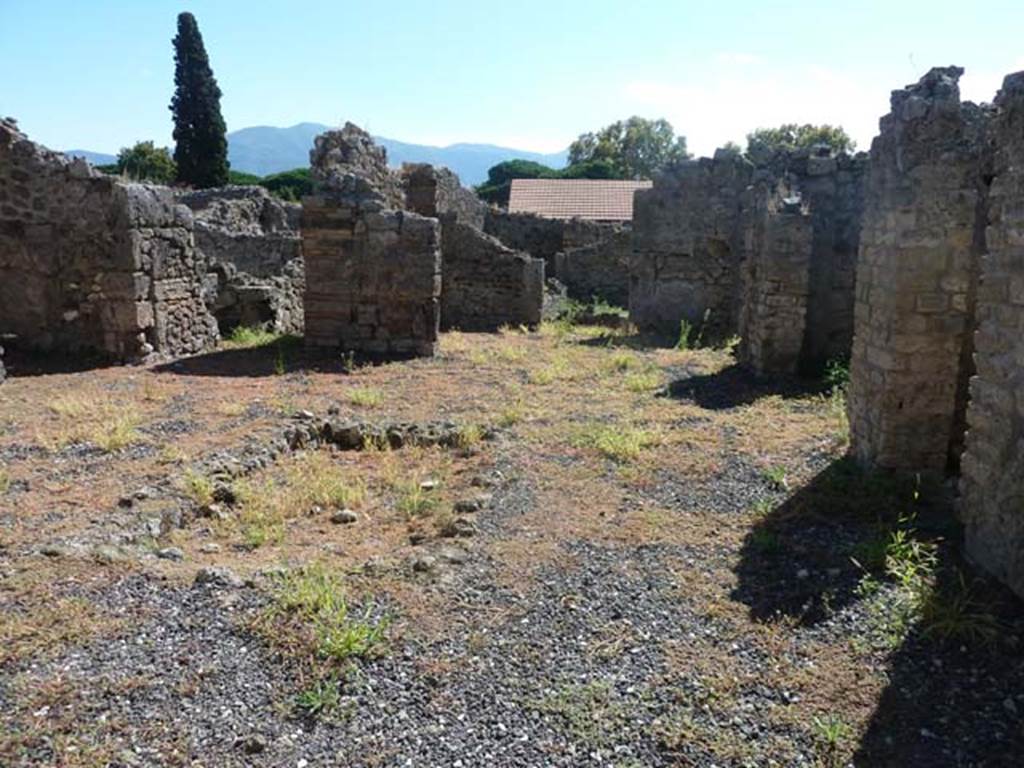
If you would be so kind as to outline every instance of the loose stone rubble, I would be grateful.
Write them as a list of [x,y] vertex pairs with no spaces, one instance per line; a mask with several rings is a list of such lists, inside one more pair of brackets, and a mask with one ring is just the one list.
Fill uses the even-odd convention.
[[342,129],[318,136],[310,156],[317,193],[303,200],[301,232],[307,279],[304,301],[306,346],[378,355],[433,355],[436,349],[440,316],[441,273],[440,226],[436,219],[401,210],[405,197],[397,178],[387,168],[385,151],[374,144],[368,134],[350,123]]
[[46,350],[93,350],[121,360],[137,359],[151,353],[172,356],[194,353],[210,347],[217,339],[216,324],[202,301],[202,264],[193,247],[193,219],[188,209],[177,204],[168,188],[121,182],[92,169],[83,159],[71,160],[30,141],[11,119],[0,120],[0,335],[12,334],[16,344]]
[[178,199],[192,210],[195,223],[195,241],[197,250],[205,262],[207,304],[217,320],[221,335],[226,336],[237,326],[258,327],[282,333],[302,334],[303,330],[302,296],[305,284],[299,227],[302,206],[277,200],[264,188],[257,186],[231,186],[222,188],[188,192]]

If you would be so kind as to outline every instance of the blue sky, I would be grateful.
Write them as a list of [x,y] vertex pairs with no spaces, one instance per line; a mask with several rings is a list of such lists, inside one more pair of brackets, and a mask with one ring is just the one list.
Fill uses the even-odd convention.
[[708,153],[727,140],[741,141],[749,129],[788,121],[841,123],[865,150],[887,106],[889,91],[914,80],[932,65],[960,64],[969,70],[961,84],[965,98],[990,101],[1004,74],[1024,68],[1024,2],[790,2],[682,2],[678,0],[517,0],[352,2],[225,0],[198,2],[150,0],[0,0],[0,114],[15,116],[29,136],[57,149],[77,147],[112,152],[141,138],[169,144],[173,65],[171,45],[177,12],[190,9],[197,17],[223,94],[222,108],[229,128],[352,120],[380,135],[418,143],[486,142],[548,152],[563,148],[578,134],[632,114],[668,118],[697,153]]

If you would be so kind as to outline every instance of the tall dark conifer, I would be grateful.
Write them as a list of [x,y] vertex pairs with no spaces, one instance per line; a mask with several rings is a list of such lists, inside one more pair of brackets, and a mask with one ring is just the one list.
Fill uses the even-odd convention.
[[170,105],[175,125],[173,134],[176,144],[174,155],[179,182],[202,188],[226,185],[228,181],[226,126],[220,111],[221,92],[214,77],[196,20],[191,13],[180,13],[177,20],[177,34],[173,41],[175,52],[175,92]]

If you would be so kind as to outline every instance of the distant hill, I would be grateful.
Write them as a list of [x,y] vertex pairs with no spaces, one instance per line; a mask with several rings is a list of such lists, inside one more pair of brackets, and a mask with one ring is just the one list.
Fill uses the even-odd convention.
[[64,151],[64,154],[74,157],[81,157],[86,159],[93,165],[105,165],[112,164],[117,162],[117,156],[98,152],[94,152],[87,150],[74,149]]
[[[263,175],[308,165],[309,153],[315,137],[331,127],[315,123],[301,123],[288,128],[266,127],[251,127],[229,133],[229,159],[233,169]],[[558,168],[565,167],[568,151],[550,154],[544,154],[485,144],[456,144],[446,147],[439,147],[409,143],[383,137],[374,137],[376,142],[387,150],[389,163],[397,168],[404,162],[423,162],[445,166],[457,173],[464,184],[473,185],[484,181],[489,168],[502,161],[519,158],[533,160]]]
[[[232,169],[262,176],[299,167],[308,167],[310,150],[316,136],[330,128],[326,125],[315,123],[301,123],[287,128],[263,126],[245,128],[228,133],[230,165]],[[438,147],[408,143],[381,137],[374,137],[377,142],[387,150],[389,163],[396,168],[404,162],[424,162],[447,167],[458,174],[464,185],[475,185],[486,179],[488,169],[497,163],[512,159],[528,159],[557,168],[565,167],[567,160],[567,151],[549,154],[544,154],[485,144],[456,144],[446,147]],[[84,157],[94,164],[116,163],[116,156],[84,150],[69,150],[66,154]]]

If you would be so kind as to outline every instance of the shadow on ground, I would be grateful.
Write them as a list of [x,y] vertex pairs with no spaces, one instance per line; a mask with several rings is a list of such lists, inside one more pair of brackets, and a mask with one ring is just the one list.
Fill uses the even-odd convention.
[[[851,650],[886,666],[888,681],[855,751],[854,766],[1024,766],[1024,658],[1019,637],[1024,628],[1024,610],[1019,600],[977,574],[959,556],[959,530],[955,524],[948,489],[941,485],[923,486],[915,479],[864,471],[847,457],[832,463],[753,526],[741,549],[733,598],[747,605],[752,618],[759,621],[789,620],[797,631],[834,633],[851,643]],[[894,535],[908,551],[921,544],[933,553],[934,585],[916,593],[904,589],[890,566]]]
[[695,370],[691,373],[687,368],[674,371],[677,377],[668,384],[664,394],[668,397],[683,400],[691,400],[701,407],[710,410],[722,410],[750,404],[764,397],[775,395],[785,398],[792,398],[825,391],[825,387],[820,380],[783,377],[756,376],[737,362],[716,373],[708,374]]
[[262,345],[240,348],[226,348],[173,361],[155,366],[153,370],[158,373],[171,373],[188,376],[233,377],[264,377],[299,372],[313,372],[346,374],[358,367],[404,361],[409,358],[387,358],[357,355],[344,355],[337,351],[331,352],[305,349],[301,337],[288,336]]
[[10,378],[31,377],[58,374],[76,373],[111,367],[118,364],[106,357],[85,351],[72,353],[61,351],[48,352],[20,349],[6,341],[3,362]]

